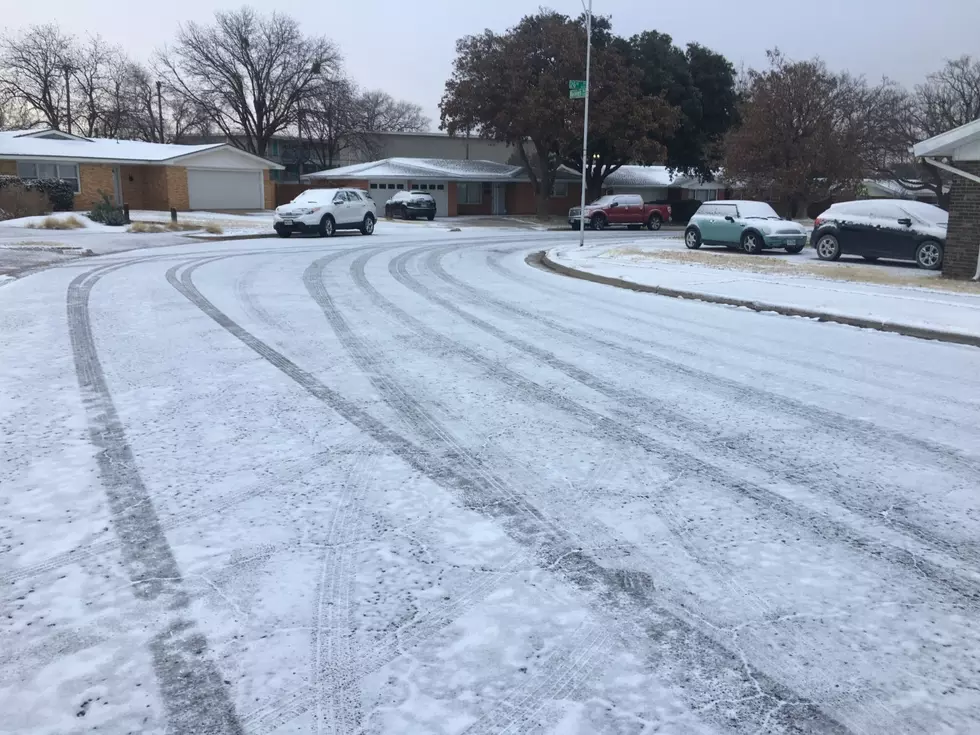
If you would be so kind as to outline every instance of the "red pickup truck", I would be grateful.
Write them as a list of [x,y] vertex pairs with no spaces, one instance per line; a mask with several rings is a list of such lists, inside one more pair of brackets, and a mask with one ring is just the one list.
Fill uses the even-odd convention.
[[[585,207],[585,225],[597,231],[611,226],[626,226],[633,230],[645,225],[650,230],[659,230],[664,223],[670,221],[671,209],[669,205],[645,203],[640,195],[623,194],[603,196]],[[575,207],[569,210],[568,219],[571,228],[576,230],[580,228],[580,207]]]

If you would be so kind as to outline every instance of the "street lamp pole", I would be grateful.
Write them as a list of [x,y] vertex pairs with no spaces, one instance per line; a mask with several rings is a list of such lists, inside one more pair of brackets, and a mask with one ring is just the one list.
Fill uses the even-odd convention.
[[586,82],[584,115],[582,163],[580,214],[580,247],[584,246],[585,240],[585,226],[584,214],[586,202],[586,169],[588,158],[588,133],[590,90],[591,42],[592,20],[592,0],[588,0],[588,6],[586,10],[587,47],[586,64]]

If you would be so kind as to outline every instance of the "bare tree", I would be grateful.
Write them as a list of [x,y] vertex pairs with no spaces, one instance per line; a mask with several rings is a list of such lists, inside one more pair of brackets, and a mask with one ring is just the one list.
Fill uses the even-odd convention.
[[64,34],[55,23],[29,27],[24,31],[0,40],[0,90],[9,98],[19,100],[37,113],[50,127],[60,128],[64,122],[66,113],[65,74],[74,51],[73,37]]
[[250,152],[264,156],[272,137],[295,124],[300,104],[323,77],[334,78],[340,65],[340,55],[335,45],[325,38],[304,36],[296,19],[277,13],[263,18],[247,7],[233,12],[216,13],[214,25],[206,26],[190,23],[180,27],[174,48],[159,55],[160,64],[168,72],[174,87],[182,96],[207,113],[213,124],[234,142]]
[[74,83],[71,91],[74,98],[72,107],[73,113],[73,122],[81,134],[88,137],[106,135],[105,124],[112,102],[112,77],[115,70],[125,63],[119,48],[106,43],[102,38],[96,35],[88,38],[86,44],[73,47],[69,61]]
[[362,93],[356,102],[360,117],[360,129],[370,132],[423,132],[429,129],[432,121],[423,114],[421,106],[410,102],[397,100],[387,93],[379,89]]

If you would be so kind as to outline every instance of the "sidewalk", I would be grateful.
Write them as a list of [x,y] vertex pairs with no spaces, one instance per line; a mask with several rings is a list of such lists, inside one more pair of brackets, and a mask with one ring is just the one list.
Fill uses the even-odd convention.
[[[980,286],[975,293],[959,293],[917,286],[893,286],[832,279],[832,269],[826,277],[776,274],[671,262],[654,258],[637,258],[607,245],[582,248],[564,245],[548,250],[545,261],[583,274],[601,277],[611,285],[637,284],[649,290],[675,296],[704,297],[708,300],[793,315],[805,316],[930,338],[943,339],[943,332],[952,341],[980,345]],[[937,276],[933,274],[923,274],[923,283]],[[610,279],[626,282],[613,284]]]

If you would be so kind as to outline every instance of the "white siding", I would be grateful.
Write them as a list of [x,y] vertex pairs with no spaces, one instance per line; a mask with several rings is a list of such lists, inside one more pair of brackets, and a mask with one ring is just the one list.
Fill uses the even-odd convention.
[[368,186],[368,193],[375,202],[377,212],[379,217],[385,216],[385,208],[386,202],[400,190],[406,190],[408,185],[407,179],[400,181],[369,181]]
[[262,171],[238,171],[187,168],[189,204],[190,208],[196,210],[251,209],[260,210],[264,208],[263,183]]

